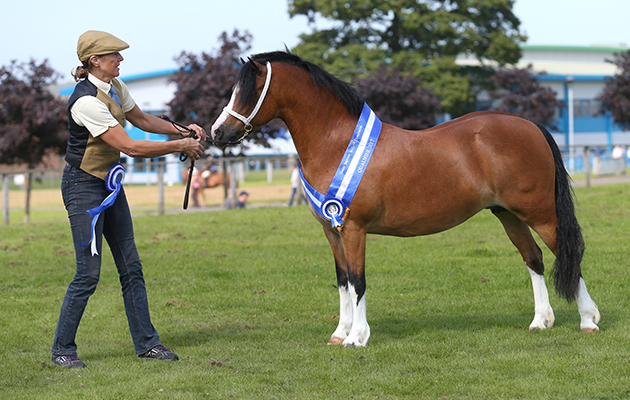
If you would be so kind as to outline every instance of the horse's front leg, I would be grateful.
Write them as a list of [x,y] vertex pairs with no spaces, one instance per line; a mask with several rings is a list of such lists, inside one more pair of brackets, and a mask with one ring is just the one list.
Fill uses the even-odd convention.
[[348,276],[346,267],[347,263],[345,257],[341,240],[337,232],[325,227],[324,231],[332,250],[336,268],[337,284],[339,292],[340,303],[339,322],[328,343],[330,345],[341,345],[348,336],[352,328],[353,312],[352,300],[348,288]]
[[341,345],[351,332],[353,321],[353,302],[352,297],[348,289],[348,277],[345,268],[340,268],[340,260],[335,259],[337,278],[337,283],[339,292],[340,304],[339,323],[335,331],[334,331],[328,344],[331,345]]
[[366,284],[364,270],[365,248],[365,233],[353,232],[345,226],[344,231],[340,234],[335,231],[324,229],[331,245],[335,259],[337,276],[337,280],[340,297],[340,308],[339,323],[328,344],[341,344],[345,347],[358,347],[366,345],[370,335],[370,331],[366,316],[365,295]]

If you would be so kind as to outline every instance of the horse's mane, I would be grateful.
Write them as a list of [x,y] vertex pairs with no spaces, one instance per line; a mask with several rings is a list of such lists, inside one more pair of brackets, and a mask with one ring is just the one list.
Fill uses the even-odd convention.
[[256,91],[256,68],[253,64],[252,60],[264,64],[268,61],[286,63],[297,67],[309,72],[310,76],[318,90],[320,86],[328,89],[335,93],[345,106],[350,114],[359,118],[363,107],[364,101],[353,86],[340,80],[320,67],[310,62],[303,60],[297,56],[288,52],[277,51],[272,52],[256,54],[250,57],[250,60],[242,66],[238,76],[238,82],[241,93],[240,96],[245,107],[251,107],[256,103],[258,95]]

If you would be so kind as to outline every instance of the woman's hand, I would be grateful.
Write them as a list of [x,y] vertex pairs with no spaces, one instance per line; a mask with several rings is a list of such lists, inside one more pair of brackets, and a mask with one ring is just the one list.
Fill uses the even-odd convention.
[[[181,152],[188,156],[192,160],[198,160],[204,153],[205,147],[200,143],[200,139],[186,138],[181,140],[182,147]],[[205,135],[205,131],[200,128],[204,135]]]
[[[195,132],[198,141],[206,141],[207,137],[207,135],[204,129],[196,124],[190,124],[187,128]],[[187,136],[188,136],[188,132],[182,131],[182,135]]]

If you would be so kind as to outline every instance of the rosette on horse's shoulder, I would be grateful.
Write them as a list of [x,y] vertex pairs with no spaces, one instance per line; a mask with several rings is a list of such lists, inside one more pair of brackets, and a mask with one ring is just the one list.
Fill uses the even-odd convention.
[[341,230],[348,214],[350,205],[368,164],[378,140],[382,126],[381,122],[368,105],[364,104],[363,110],[356,126],[355,131],[330,185],[326,195],[321,194],[306,181],[300,168],[300,174],[304,189],[311,204],[318,214],[331,222],[332,227]]

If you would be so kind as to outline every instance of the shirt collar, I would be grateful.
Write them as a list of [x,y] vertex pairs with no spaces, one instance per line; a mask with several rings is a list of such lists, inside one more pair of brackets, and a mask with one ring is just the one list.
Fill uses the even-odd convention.
[[109,94],[110,88],[111,88],[111,84],[102,81],[93,75],[92,74],[88,74],[88,78],[86,78],[98,88],[104,92],[104,93]]

